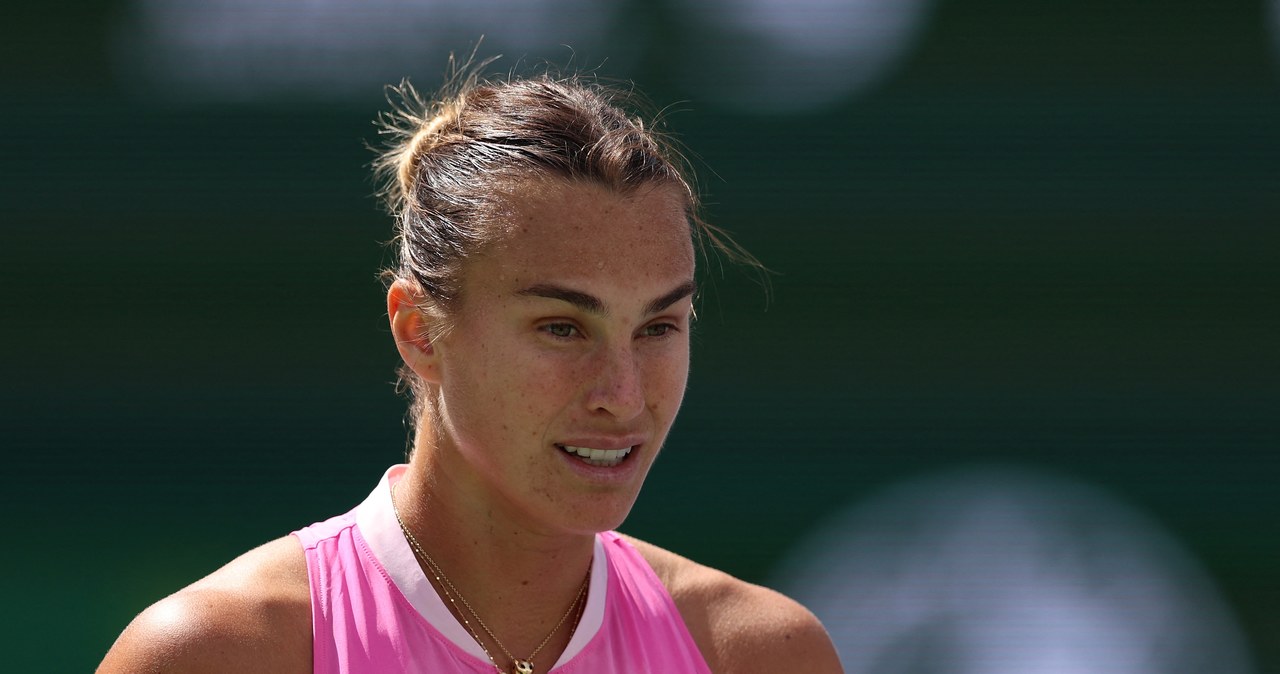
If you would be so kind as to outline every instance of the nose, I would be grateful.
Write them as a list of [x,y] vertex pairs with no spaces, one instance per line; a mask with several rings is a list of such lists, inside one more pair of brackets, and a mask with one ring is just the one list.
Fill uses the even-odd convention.
[[640,362],[631,345],[625,345],[602,347],[597,355],[595,373],[588,395],[587,405],[592,412],[609,415],[616,419],[626,421],[634,418],[642,412],[646,404]]

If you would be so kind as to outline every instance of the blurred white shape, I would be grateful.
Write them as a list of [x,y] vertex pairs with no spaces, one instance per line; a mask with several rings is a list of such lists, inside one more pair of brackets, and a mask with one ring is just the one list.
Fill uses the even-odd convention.
[[952,473],[905,483],[840,513],[795,549],[780,571],[776,585],[810,607],[826,623],[849,674],[1246,674],[1253,668],[1242,636],[1211,582],[1183,549],[1153,523],[1099,489],[1021,470],[989,468]]
[[931,9],[931,0],[684,0],[685,9],[700,27],[700,36],[689,46],[693,53],[683,74],[690,85],[742,110],[760,112],[787,112],[820,108],[865,89],[884,79],[911,49]]
[[305,97],[331,99],[373,90],[411,74],[424,73],[434,78],[443,71],[449,51],[464,55],[483,34],[483,54],[503,53],[564,61],[570,46],[581,50],[600,46],[608,34],[621,0],[365,0],[357,3],[336,0],[137,0],[115,34],[114,58],[126,80],[181,97],[241,100]]

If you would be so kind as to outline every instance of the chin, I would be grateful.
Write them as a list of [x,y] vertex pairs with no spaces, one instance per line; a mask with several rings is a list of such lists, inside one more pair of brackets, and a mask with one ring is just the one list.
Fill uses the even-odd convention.
[[573,514],[567,521],[562,519],[564,527],[576,533],[590,535],[606,531],[614,530],[621,526],[631,511],[638,494],[626,496],[614,494],[604,498],[588,495],[581,501],[569,506]]

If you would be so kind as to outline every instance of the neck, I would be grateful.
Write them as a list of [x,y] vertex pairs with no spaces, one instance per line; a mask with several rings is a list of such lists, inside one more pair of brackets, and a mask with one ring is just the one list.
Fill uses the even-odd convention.
[[[395,488],[395,501],[405,526],[470,606],[515,658],[525,658],[539,645],[573,603],[587,575],[593,553],[594,535],[545,531],[524,520],[501,499],[479,487],[474,471],[449,459],[448,450],[422,442],[421,433],[409,468]],[[538,672],[546,672],[570,640],[573,617],[569,617],[536,659]],[[483,632],[477,629],[482,642],[504,670],[510,664]],[[445,600],[458,619],[476,623],[468,613]],[[425,567],[424,571],[443,598],[447,591]]]

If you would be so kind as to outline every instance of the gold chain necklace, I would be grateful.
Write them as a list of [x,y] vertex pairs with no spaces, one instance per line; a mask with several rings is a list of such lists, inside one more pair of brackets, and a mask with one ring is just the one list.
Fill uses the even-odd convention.
[[[484,622],[444,573],[440,566],[426,552],[404,523],[395,500],[395,484],[391,489],[393,511],[400,527],[416,556],[425,563],[440,586],[445,592],[446,597],[457,611],[458,601],[512,663],[511,674],[534,674],[533,660],[560,629],[574,609],[578,607],[577,618],[579,621],[585,608],[584,599],[590,577],[590,568],[572,603],[553,628],[526,659],[515,658],[500,640]],[[464,614],[463,619],[464,626],[491,661],[499,674],[505,674],[470,623]]]

